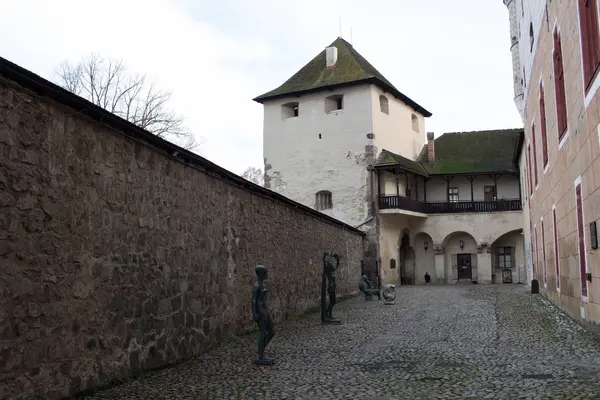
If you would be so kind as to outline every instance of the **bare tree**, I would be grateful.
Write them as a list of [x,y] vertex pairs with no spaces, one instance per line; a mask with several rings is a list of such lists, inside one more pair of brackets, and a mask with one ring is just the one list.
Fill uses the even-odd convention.
[[241,176],[245,179],[254,183],[261,186],[264,186],[264,176],[263,172],[260,168],[252,167],[248,167],[243,173]]
[[158,90],[153,82],[148,83],[145,75],[129,74],[126,68],[121,60],[108,59],[94,53],[84,58],[77,64],[62,62],[55,71],[57,83],[64,88],[75,94],[83,97],[95,104],[163,138],[171,140],[190,150],[196,148],[203,140],[197,141],[193,133],[185,127],[183,118],[167,108],[167,104],[171,97],[171,92]]

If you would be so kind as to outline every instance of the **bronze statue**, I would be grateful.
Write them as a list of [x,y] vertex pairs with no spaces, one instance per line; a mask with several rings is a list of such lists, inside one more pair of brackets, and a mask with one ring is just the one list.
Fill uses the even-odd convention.
[[379,289],[373,287],[372,283],[370,281],[367,277],[367,275],[363,275],[362,278],[360,285],[359,283],[359,288],[365,295],[365,299],[367,300],[371,300],[373,296],[377,296],[379,301],[381,298],[381,294]]
[[[323,324],[341,324],[341,320],[333,318],[332,313],[333,306],[336,304],[336,282],[335,271],[339,266],[340,256],[335,253],[325,252],[323,255],[323,265],[321,303],[321,318]],[[332,261],[333,258],[335,261],[335,267]],[[326,299],[326,294],[327,292],[328,303]]]
[[264,285],[264,282],[267,278],[267,270],[265,266],[257,265],[255,268],[257,278],[253,286],[252,305],[253,315],[253,319],[257,324],[259,329],[258,342],[258,357],[253,364],[262,365],[273,365],[274,359],[264,355],[265,349],[275,334],[273,322],[270,314],[267,308],[267,289]]

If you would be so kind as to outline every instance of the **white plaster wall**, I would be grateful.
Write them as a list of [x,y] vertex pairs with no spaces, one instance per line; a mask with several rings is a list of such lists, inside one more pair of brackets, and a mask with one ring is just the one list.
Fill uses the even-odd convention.
[[[523,185],[522,192],[524,204],[523,209],[523,220],[522,224],[523,228],[523,235],[524,263],[527,274],[526,284],[529,286],[533,277],[533,258],[531,242],[532,234],[530,227],[530,219],[529,188]],[[527,153],[524,148],[521,154],[520,161],[521,176],[523,176],[525,181],[528,173],[526,170],[526,159]]]
[[520,211],[512,211],[510,212],[446,214],[429,215],[427,219],[423,219],[416,226],[418,232],[426,232],[431,236],[435,243],[442,243],[445,238],[452,233],[460,231],[468,233],[474,237],[478,245],[485,243],[490,245],[499,237],[509,232],[522,229],[523,225],[523,213]]
[[[365,146],[374,143],[366,136],[373,131],[371,107],[372,94],[370,85],[360,85],[333,91],[326,91],[264,102],[263,150],[266,174],[270,177],[270,189],[308,206],[315,208],[315,194],[321,190],[332,191],[333,209],[324,212],[351,225],[363,223],[367,216],[367,203],[365,197],[367,193],[367,172],[364,160]],[[325,114],[325,98],[335,94],[343,94],[343,110]],[[299,101],[299,116],[283,120],[281,114],[281,105],[293,101]]]
[[[519,199],[519,178],[511,175],[503,175],[498,179],[497,186],[497,199]],[[447,183],[443,178],[437,177],[433,177],[427,183],[427,202],[447,202]],[[471,201],[471,186],[469,181],[466,177],[456,176],[450,181],[450,187],[458,187],[459,191],[459,201]],[[484,201],[484,190],[485,186],[494,186],[494,181],[490,177],[484,176],[479,176],[473,183],[473,193],[474,201]]]
[[[531,82],[531,73],[534,59],[538,45],[539,40],[540,28],[547,29],[546,15],[545,13],[547,0],[518,0],[516,16],[519,33],[519,59],[522,71],[524,67],[525,73],[523,77],[525,82],[524,95],[524,102],[527,102],[527,95],[531,84],[539,85],[539,82]],[[533,23],[534,41],[533,51],[531,50],[529,36],[530,21]],[[553,29],[554,21],[548,21],[551,32]],[[576,0],[565,0],[569,2],[573,2],[573,6],[576,6]]]
[[[399,267],[394,270],[389,269],[390,259],[394,258],[399,266],[399,242],[403,230],[408,229],[410,234],[410,245],[416,250],[416,276],[419,280],[424,274],[418,257],[423,245],[420,238],[424,232],[430,239],[429,251],[433,252],[434,244],[441,245],[443,242],[446,246],[453,240],[451,235],[460,232],[465,233],[473,237],[477,245],[487,243],[489,249],[498,238],[508,233],[521,230],[523,226],[523,212],[513,212],[449,214],[430,215],[426,218],[420,218],[397,214],[379,214],[379,241],[383,283],[398,283]],[[484,259],[480,272],[484,273],[479,277],[482,282],[491,282],[491,257],[484,249],[484,255],[480,258]],[[443,257],[447,269],[446,255],[451,254],[452,248],[447,246]],[[447,271],[444,271],[441,279],[447,280]],[[429,271],[433,282],[436,275],[431,272],[433,268]],[[465,253],[476,253],[478,252],[469,250]]]
[[[379,88],[371,84],[373,127],[373,132],[375,136],[374,143],[377,148],[378,154],[384,149],[388,150],[412,160],[415,160],[420,153],[425,143],[426,136],[425,131],[425,120],[422,114],[414,110],[409,106],[389,93],[385,93]],[[379,98],[382,94],[387,97],[389,106],[389,114],[381,113]],[[412,114],[417,115],[419,126],[419,131],[414,131],[412,125]]]

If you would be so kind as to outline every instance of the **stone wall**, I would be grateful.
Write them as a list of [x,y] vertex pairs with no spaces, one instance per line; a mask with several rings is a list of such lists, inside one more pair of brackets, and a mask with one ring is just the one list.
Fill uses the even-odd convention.
[[338,288],[341,295],[357,292],[364,236],[355,230],[258,187],[243,188],[242,183],[203,159],[185,160],[131,136],[131,132],[117,130],[111,121],[100,122],[87,116],[94,107],[76,109],[33,93],[11,80],[0,78],[0,399],[34,397],[57,398],[197,356],[223,337],[252,327],[250,303],[255,264],[264,264],[270,269],[270,305],[276,322],[319,304],[322,251],[334,250],[342,254]]

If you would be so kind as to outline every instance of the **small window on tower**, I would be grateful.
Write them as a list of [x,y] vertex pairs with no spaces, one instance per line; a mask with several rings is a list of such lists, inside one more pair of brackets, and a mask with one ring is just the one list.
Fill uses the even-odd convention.
[[339,110],[343,110],[343,95],[334,95],[327,97],[325,100],[325,112],[328,113]]
[[320,191],[316,193],[316,204],[315,208],[318,210],[322,210],[331,209],[332,207],[332,195],[330,191]]
[[418,117],[414,114],[413,113],[411,118],[412,120],[412,129],[417,132],[419,132],[419,126]]
[[290,103],[283,104],[282,107],[282,119],[285,120],[291,118],[300,116],[299,115],[299,103],[297,102],[288,102]]
[[380,104],[380,108],[381,112],[382,112],[389,115],[389,105],[387,97],[383,95],[380,95],[379,98]]

